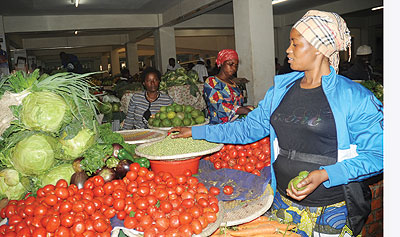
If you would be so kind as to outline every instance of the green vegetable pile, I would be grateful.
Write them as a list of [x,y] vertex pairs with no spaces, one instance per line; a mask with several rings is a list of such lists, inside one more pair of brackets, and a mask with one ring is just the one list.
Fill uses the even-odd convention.
[[376,97],[382,102],[383,102],[383,85],[378,82],[374,80],[366,80],[368,81],[364,81],[360,84],[362,85],[368,89],[372,92],[373,92]]
[[64,179],[69,182],[74,171],[72,163],[75,159],[83,157],[82,162],[84,170],[89,174],[104,166],[106,158],[111,156],[113,152],[113,143],[119,143],[129,152],[133,152],[135,148],[125,143],[123,137],[111,130],[111,124],[99,125],[96,118],[98,101],[91,91],[97,89],[88,83],[88,77],[95,73],[82,74],[66,73],[58,73],[51,76],[44,74],[40,77],[38,69],[29,74],[19,71],[0,80],[0,129],[0,198],[19,199],[29,192],[36,193],[37,189],[48,184],[54,184],[60,179]]
[[196,109],[189,105],[185,105],[174,103],[172,105],[166,106],[161,106],[160,111],[153,115],[149,120],[149,125],[155,127],[167,127],[186,126],[190,126],[198,124],[201,124],[205,122],[205,116],[200,110]]
[[213,143],[203,140],[195,140],[191,138],[177,138],[173,139],[169,136],[159,142],[137,149],[140,153],[153,156],[167,156],[192,153],[199,152],[215,148],[220,144]]
[[160,90],[165,91],[167,91],[169,87],[175,86],[190,85],[190,91],[191,95],[196,96],[197,96],[197,93],[201,94],[196,84],[199,83],[199,80],[197,72],[193,70],[187,71],[183,68],[179,68],[174,71],[169,71],[162,76],[161,79],[160,86]]

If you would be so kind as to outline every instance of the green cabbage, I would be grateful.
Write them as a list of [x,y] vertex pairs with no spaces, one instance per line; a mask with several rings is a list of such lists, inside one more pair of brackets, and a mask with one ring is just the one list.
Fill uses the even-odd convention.
[[72,116],[69,107],[63,98],[55,93],[43,91],[44,92],[33,92],[23,99],[22,104],[22,108],[20,114],[20,119],[24,125],[28,128],[32,130],[39,130],[48,132],[55,133],[59,132],[60,128],[64,125],[68,123],[72,120]]
[[55,160],[55,156],[57,148],[57,140],[54,138],[44,134],[38,133],[27,137],[22,140],[13,148],[12,155],[12,162],[16,170],[23,174],[30,175],[38,175],[43,173],[53,166]]
[[40,177],[42,186],[44,186],[48,184],[51,184],[56,185],[57,181],[61,179],[63,179],[67,181],[69,185],[71,177],[75,172],[73,168],[72,164],[63,164],[53,168],[47,173]]
[[19,174],[16,170],[7,168],[0,171],[0,199],[5,198],[16,200],[22,199],[26,192],[26,190],[20,181]]
[[64,135],[60,140],[61,146],[63,153],[62,159],[71,160],[79,157],[82,156],[85,151],[91,146],[95,143],[95,137],[96,139],[95,133],[91,130],[87,128],[84,128],[78,132],[76,136],[71,139],[64,139],[67,135],[65,132]]

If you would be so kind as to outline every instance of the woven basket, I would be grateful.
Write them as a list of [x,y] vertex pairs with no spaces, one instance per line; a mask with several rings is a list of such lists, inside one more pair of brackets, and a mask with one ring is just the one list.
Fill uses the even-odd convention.
[[242,224],[251,221],[264,214],[268,210],[269,210],[273,202],[274,197],[273,195],[273,191],[270,185],[268,185],[263,194],[259,198],[243,201],[238,200],[232,201],[228,201],[223,202],[225,212],[224,219],[221,224],[221,226],[233,226]]
[[135,154],[141,157],[144,157],[150,160],[184,160],[193,158],[209,154],[211,154],[220,150],[223,148],[224,144],[215,144],[215,147],[211,149],[198,152],[188,153],[179,154],[175,155],[163,156],[156,156],[147,154],[142,152],[143,148],[144,148],[153,144],[160,141],[155,141],[157,142],[153,142],[142,144],[136,147]]
[[123,136],[126,143],[131,144],[141,144],[145,143],[154,142],[164,139],[167,135],[168,134],[164,131],[151,129],[137,129],[133,130],[128,130],[116,131],[119,133]]

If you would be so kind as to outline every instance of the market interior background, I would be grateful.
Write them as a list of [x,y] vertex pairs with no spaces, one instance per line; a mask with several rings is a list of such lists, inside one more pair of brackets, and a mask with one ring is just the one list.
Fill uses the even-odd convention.
[[[153,66],[165,73],[169,57],[175,57],[182,66],[187,68],[190,63],[195,63],[199,57],[211,60],[213,67],[218,50],[232,48],[237,50],[241,60],[237,76],[250,80],[248,86],[248,104],[256,104],[264,95],[266,91],[272,84],[272,79],[275,72],[275,56],[280,65],[284,64],[291,26],[309,9],[315,9],[337,12],[345,19],[352,34],[352,61],[357,47],[364,44],[370,45],[373,49],[372,64],[378,70],[382,70],[383,58],[383,10],[370,10],[383,5],[383,0],[289,0],[276,4],[270,4],[268,0],[98,0],[2,0],[0,11],[0,32],[5,34],[4,42],[8,53],[11,70],[18,69],[17,57],[21,55],[25,56],[28,69],[39,66],[49,73],[59,69],[61,65],[59,53],[63,51],[77,55],[85,71],[107,70],[114,76],[120,74],[120,69],[126,67],[133,76],[146,66]],[[346,66],[345,61],[348,57],[342,53],[342,66]],[[106,72],[103,77],[109,76]]]

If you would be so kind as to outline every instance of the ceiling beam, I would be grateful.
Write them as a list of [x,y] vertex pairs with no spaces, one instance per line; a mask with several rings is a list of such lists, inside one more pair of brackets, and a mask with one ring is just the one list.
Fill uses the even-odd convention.
[[107,14],[105,15],[54,15],[32,16],[3,16],[5,33],[30,32],[44,32],[49,31],[72,30],[108,29],[144,28],[155,28],[159,26],[159,18],[157,14],[121,14],[115,15]]

